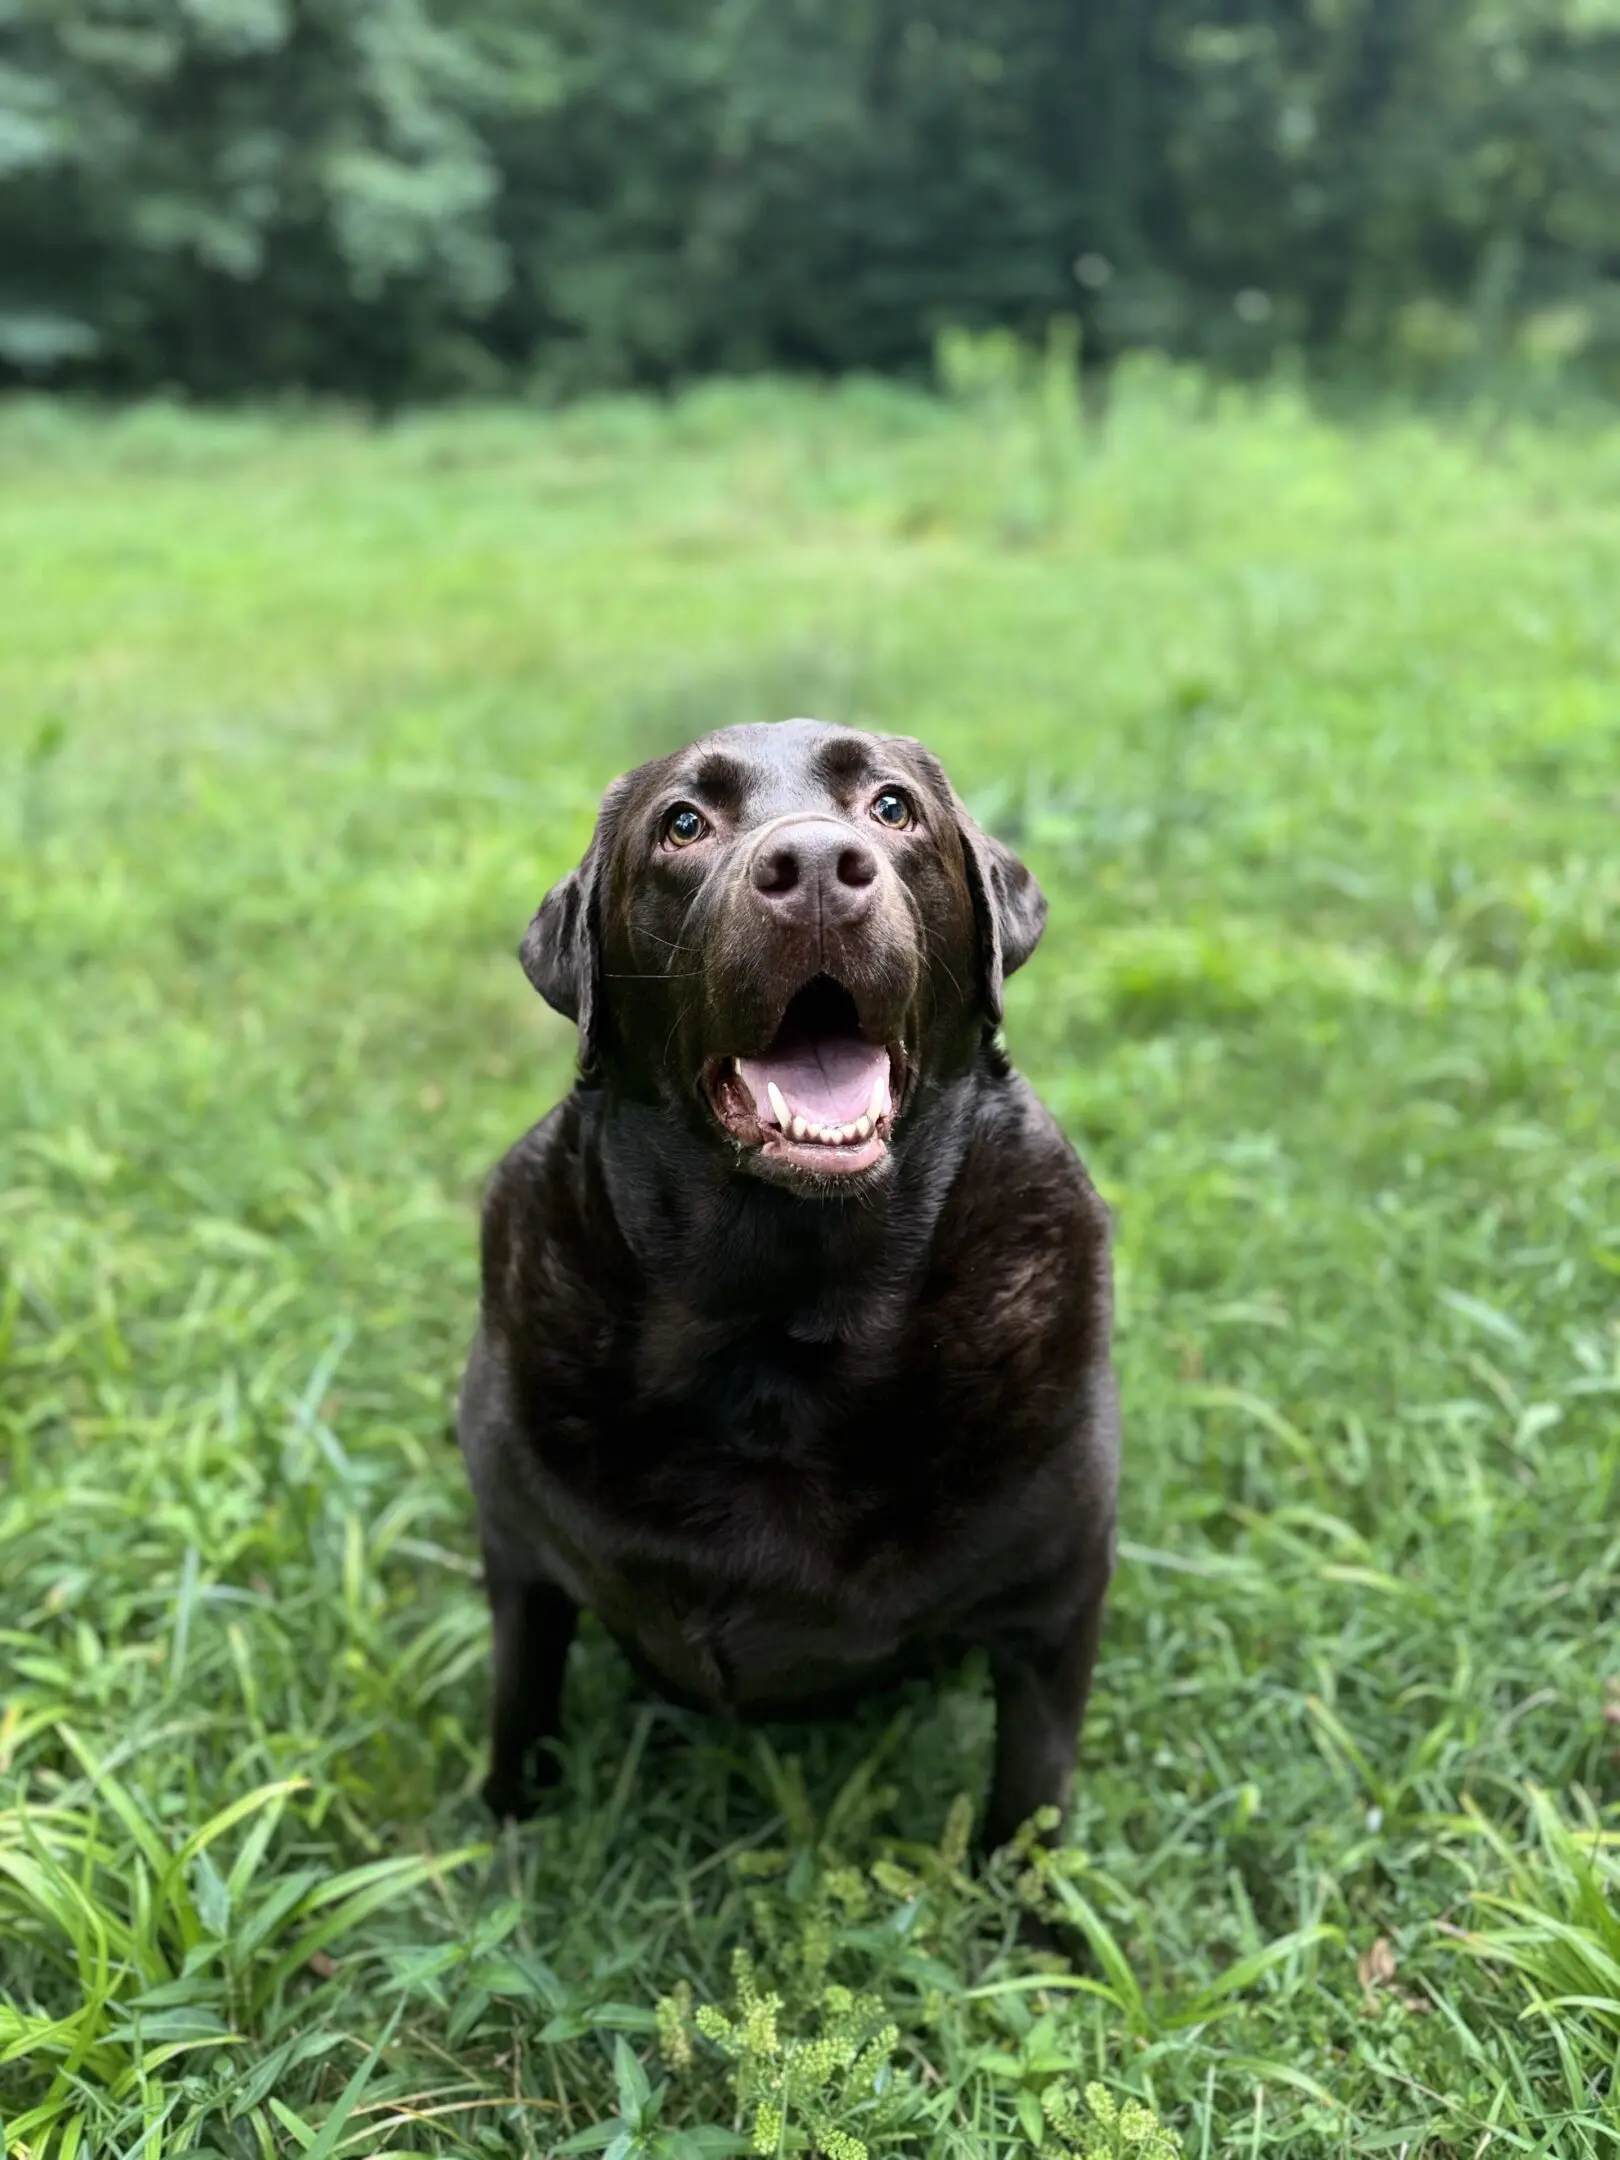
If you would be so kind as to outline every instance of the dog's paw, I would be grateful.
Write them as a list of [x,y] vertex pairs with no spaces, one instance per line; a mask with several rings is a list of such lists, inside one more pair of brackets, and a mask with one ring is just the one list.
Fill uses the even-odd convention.
[[1017,1940],[1023,1949],[1062,1959],[1076,1970],[1086,1969],[1090,1963],[1089,1946],[1080,1931],[1026,1907],[1020,1914],[1017,1929]]
[[491,1774],[481,1786],[481,1798],[498,1822],[520,1822],[528,1820],[536,1811],[539,1796],[532,1788],[518,1780]]
[[483,1783],[481,1794],[486,1805],[499,1822],[523,1822],[532,1818],[538,1811],[544,1791],[558,1783],[562,1773],[560,1765],[547,1753],[540,1753],[529,1765],[523,1775],[492,1771]]

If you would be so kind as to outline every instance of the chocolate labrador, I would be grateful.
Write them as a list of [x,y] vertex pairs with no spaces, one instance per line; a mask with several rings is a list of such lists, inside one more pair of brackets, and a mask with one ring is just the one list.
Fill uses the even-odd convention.
[[500,1163],[483,1212],[481,1320],[463,1383],[458,1430],[476,1500],[494,1628],[493,1761],[485,1797],[501,1816],[522,1816],[551,1777],[566,1653],[580,1607],[591,1608],[644,1672],[675,1699],[749,1715],[811,1715],[892,1674],[985,1647],[994,1681],[998,1737],[983,1842],[999,1844],[1038,1808],[1067,1801],[1113,1555],[1118,1444],[1108,1214],[1058,1124],[1007,1062],[999,1037],[1004,980],[1035,948],[1047,906],[1028,870],[966,815],[936,758],[914,742],[798,720],[722,730],[611,785],[584,860],[544,899],[521,946],[530,982],[579,1028],[579,1083]]

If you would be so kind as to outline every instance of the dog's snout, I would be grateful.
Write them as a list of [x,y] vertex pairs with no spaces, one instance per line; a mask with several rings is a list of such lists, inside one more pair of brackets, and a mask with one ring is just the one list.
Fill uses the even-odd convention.
[[750,873],[753,888],[782,919],[795,923],[817,923],[826,927],[853,922],[867,910],[879,871],[875,849],[847,825],[830,819],[805,819],[774,829],[755,850]]

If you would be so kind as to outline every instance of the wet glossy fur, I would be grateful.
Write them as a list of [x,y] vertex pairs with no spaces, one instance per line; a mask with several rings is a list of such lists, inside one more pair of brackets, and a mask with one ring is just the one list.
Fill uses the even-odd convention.
[[[970,824],[933,759],[910,743],[794,724],[727,732],[615,785],[586,863],[549,898],[526,942],[525,963],[542,991],[581,1022],[582,1082],[502,1162],[484,1209],[482,1317],[464,1383],[459,1430],[478,1505],[496,1643],[491,1805],[522,1814],[555,1767],[542,1742],[557,1730],[564,1662],[578,1607],[589,1604],[645,1671],[680,1699],[749,1713],[822,1708],[887,1675],[986,1647],[996,1685],[998,1737],[985,1837],[994,1844],[1069,1789],[1112,1555],[1118,1439],[1106,1212],[1065,1136],[997,1047],[1001,976],[1033,947],[1045,909],[1027,872]],[[861,1020],[905,1040],[910,1076],[886,1162],[849,1192],[773,1181],[718,1129],[697,1084],[702,1059],[767,1035],[784,997],[824,962],[841,979],[866,971]],[[919,801],[921,830],[887,852],[875,918],[818,959],[734,902],[735,861],[762,820],[804,808],[858,822],[871,787],[898,772]],[[726,852],[693,872],[660,862],[647,820],[673,789],[698,801],[718,747],[727,770]]]

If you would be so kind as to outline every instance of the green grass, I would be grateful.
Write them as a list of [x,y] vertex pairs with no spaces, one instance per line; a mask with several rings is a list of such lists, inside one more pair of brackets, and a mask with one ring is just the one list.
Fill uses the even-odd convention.
[[[957,406],[884,391],[707,390],[676,405],[431,416],[379,434],[342,419],[0,413],[0,2093],[8,2152],[38,2155],[540,2154],[619,2139],[614,2156],[724,2152],[788,2069],[785,2137],[961,2157],[1120,2144],[1079,2096],[1144,2100],[1194,2160],[1620,2152],[1620,1006],[1620,429],[1444,434],[1410,421],[1335,432],[1282,395],[1216,406],[1182,378],[1143,373],[1101,448],[1000,379]],[[981,1677],[880,1702],[852,1724],[747,1735],[653,1705],[589,1626],[571,1669],[566,1784],[541,1821],[496,1841],[478,1805],[487,1663],[470,1512],[446,1424],[473,1308],[475,1199],[484,1169],[567,1083],[572,1035],[527,992],[512,951],[534,899],[581,848],[600,787],[625,765],[714,724],[799,710],[921,733],[1048,886],[1052,929],[1011,996],[1010,1038],[1118,1209],[1127,1538],[1062,1866],[963,1874],[959,1794],[981,1793],[989,1710]],[[1064,1909],[1093,1944],[1086,1970],[1049,1983],[1013,1931],[1028,1896]]]

